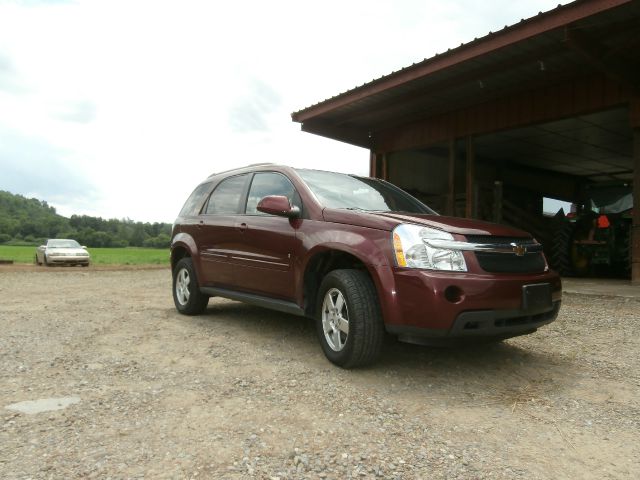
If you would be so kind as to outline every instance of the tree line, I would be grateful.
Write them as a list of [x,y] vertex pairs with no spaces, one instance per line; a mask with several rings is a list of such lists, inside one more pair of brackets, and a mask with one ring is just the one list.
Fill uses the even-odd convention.
[[157,248],[168,248],[170,243],[171,225],[166,223],[151,223],[135,222],[129,219],[106,219],[84,215],[73,215],[69,218],[57,214],[56,210],[45,201],[14,194],[0,190],[0,244],[29,245],[38,245],[50,238],[71,238],[88,247],[125,247],[129,246]]

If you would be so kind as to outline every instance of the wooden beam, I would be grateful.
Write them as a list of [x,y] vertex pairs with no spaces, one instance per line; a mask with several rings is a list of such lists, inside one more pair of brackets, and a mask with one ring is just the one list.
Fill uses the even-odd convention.
[[502,223],[502,219],[503,217],[502,213],[503,207],[503,182],[497,179],[494,183],[494,192],[493,217],[493,221],[497,223]]
[[378,178],[381,178],[385,180],[388,180],[388,156],[385,154],[382,155],[381,164],[381,176]]
[[369,176],[375,178],[377,178],[377,157],[376,153],[372,150],[370,151],[369,166]]
[[466,139],[466,197],[465,218],[474,218],[475,200],[475,194],[474,190],[475,180],[475,158],[474,139],[470,134]]
[[631,237],[632,241],[631,253],[632,255],[632,262],[631,281],[635,284],[640,284],[640,128],[636,127],[633,131],[633,162],[634,168],[633,191],[633,213]]
[[447,206],[446,211],[447,215],[454,216],[456,215],[455,202],[455,183],[456,151],[456,141],[454,137],[449,140],[448,152],[449,160],[449,168],[448,189]]

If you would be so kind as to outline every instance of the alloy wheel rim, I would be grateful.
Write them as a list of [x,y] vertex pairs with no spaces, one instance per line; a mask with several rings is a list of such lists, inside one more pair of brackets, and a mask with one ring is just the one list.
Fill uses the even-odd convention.
[[338,352],[343,350],[347,342],[349,331],[349,315],[345,298],[341,292],[335,288],[331,288],[326,293],[323,301],[322,312],[322,325],[325,338],[330,348],[334,351]]
[[190,276],[188,271],[186,268],[182,268],[178,273],[176,277],[176,284],[175,289],[176,293],[176,297],[180,305],[184,306],[188,303],[190,295],[189,284],[190,286]]

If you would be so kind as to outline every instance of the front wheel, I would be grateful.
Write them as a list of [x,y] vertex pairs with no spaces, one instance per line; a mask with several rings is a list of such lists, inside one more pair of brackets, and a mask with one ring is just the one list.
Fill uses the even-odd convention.
[[180,260],[176,265],[173,271],[173,297],[176,308],[178,312],[186,315],[196,315],[202,313],[206,308],[209,297],[205,295],[200,291],[194,267],[191,258],[187,257]]
[[327,358],[333,363],[344,368],[364,366],[372,363],[380,356],[384,335],[384,327],[377,294],[371,278],[364,272],[357,270],[334,270],[323,279],[319,293],[316,320],[317,333],[323,350]]

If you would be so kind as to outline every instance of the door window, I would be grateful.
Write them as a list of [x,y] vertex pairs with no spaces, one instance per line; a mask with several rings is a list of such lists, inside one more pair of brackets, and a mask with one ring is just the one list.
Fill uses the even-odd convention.
[[244,187],[247,179],[247,174],[243,174],[225,179],[217,186],[211,195],[208,202],[205,213],[208,214],[235,214],[239,213],[241,199],[244,191]]
[[271,195],[278,195],[287,197],[291,205],[301,207],[301,202],[298,194],[290,180],[282,174],[269,172],[263,173],[256,173],[253,178],[247,200],[246,209],[246,213],[252,215],[265,215],[264,213],[257,210],[257,206],[260,200],[265,197]]

